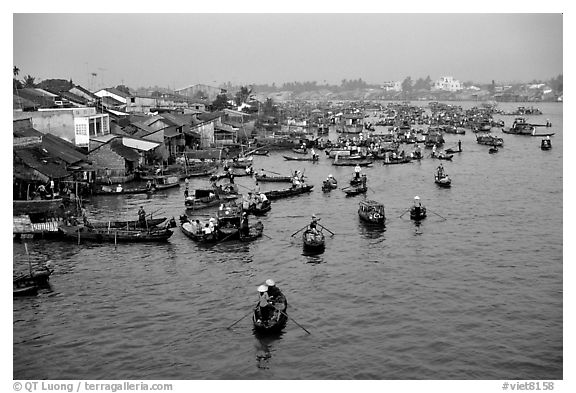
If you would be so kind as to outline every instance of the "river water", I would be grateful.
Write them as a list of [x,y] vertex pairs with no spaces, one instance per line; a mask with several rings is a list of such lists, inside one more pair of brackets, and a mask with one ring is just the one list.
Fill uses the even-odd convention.
[[[471,379],[563,379],[563,143],[562,104],[538,103],[545,115],[528,117],[531,122],[553,122],[552,151],[541,151],[538,137],[508,135],[492,130],[506,142],[497,154],[488,154],[488,147],[475,143],[475,134],[445,136],[447,148],[462,140],[463,153],[456,153],[452,162],[441,161],[454,182],[451,189],[438,188],[432,179],[438,160],[426,159],[405,165],[383,166],[378,162],[362,171],[368,175],[369,197],[385,204],[387,220],[386,229],[371,229],[362,224],[356,214],[360,197],[347,198],[340,189],[352,175],[353,167],[333,167],[322,151],[319,163],[284,161],[279,151],[268,157],[255,157],[255,167],[286,174],[300,168],[316,188],[309,194],[273,202],[272,210],[262,220],[267,236],[249,244],[223,243],[207,249],[192,242],[177,229],[166,244],[83,244],[38,240],[27,242],[33,261],[52,260],[57,269],[51,279],[52,291],[13,300],[13,378],[18,379],[164,379],[189,380],[272,379],[372,379],[376,380]],[[177,217],[184,212],[183,186],[150,196],[96,197],[86,207],[91,218],[136,218],[140,204],[149,212],[163,208],[164,215]],[[250,311],[257,298],[256,287],[268,278],[273,278],[288,298],[290,320],[281,335],[265,338],[254,336],[249,316],[230,329],[225,329]],[[308,223],[312,213],[321,217],[320,223],[337,235],[327,238],[326,252],[316,256],[303,255],[300,237],[290,235]],[[402,215],[417,194],[431,214],[418,226]],[[13,242],[14,271],[28,269],[23,242]],[[324,195],[320,183],[330,173],[338,180],[340,188]],[[253,188],[253,179],[237,178],[236,183]],[[192,180],[191,188],[208,184],[206,179]],[[509,111],[521,104],[503,103],[498,107]],[[494,115],[510,126],[514,117]],[[261,184],[263,191],[279,185]],[[475,105],[464,101],[463,108]]]

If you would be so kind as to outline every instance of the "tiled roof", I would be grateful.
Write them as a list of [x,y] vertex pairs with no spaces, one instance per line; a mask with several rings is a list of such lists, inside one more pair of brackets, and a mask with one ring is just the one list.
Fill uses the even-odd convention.
[[87,156],[84,152],[80,151],[75,145],[60,138],[51,134],[44,134],[42,141],[42,147],[47,150],[50,154],[63,160],[68,164],[72,164],[82,160],[86,160]]
[[[69,176],[64,162],[54,157],[41,147],[39,146],[25,148],[13,150],[13,159],[15,172],[19,172],[21,176],[27,178],[26,174],[27,172],[26,167],[34,169],[46,176],[57,179]],[[15,171],[18,166],[21,170]]]

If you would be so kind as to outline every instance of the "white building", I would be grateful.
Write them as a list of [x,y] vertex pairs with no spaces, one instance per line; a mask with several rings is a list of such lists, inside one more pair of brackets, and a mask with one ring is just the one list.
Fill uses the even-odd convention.
[[399,81],[387,81],[382,84],[381,87],[383,89],[386,91],[393,91],[398,92],[402,91],[402,83]]
[[453,92],[458,91],[463,89],[462,85],[460,81],[456,80],[451,76],[443,76],[434,82],[433,89],[436,90],[440,90]]
[[82,107],[78,108],[61,108],[41,109],[31,112],[18,112],[14,111],[13,116],[14,120],[26,118],[30,118],[32,123],[33,128],[43,133],[47,133],[52,134],[70,142],[79,147],[88,148],[90,137],[100,136],[105,135],[110,133],[110,122],[108,114],[97,113],[95,107]]

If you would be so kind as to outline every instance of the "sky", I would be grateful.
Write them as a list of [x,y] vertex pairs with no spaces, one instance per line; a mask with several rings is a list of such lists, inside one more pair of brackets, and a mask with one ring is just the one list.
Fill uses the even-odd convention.
[[198,83],[213,85],[229,82],[235,85],[313,81],[339,85],[343,79],[361,79],[370,83],[430,77],[452,76],[461,81],[473,81],[478,83],[546,80],[563,73],[563,16],[559,13],[458,14],[438,13],[403,14],[369,13],[205,13],[201,14],[143,13],[96,14],[92,13],[15,13],[13,17],[13,64],[20,69],[20,79],[29,74],[39,80],[54,78],[69,79],[90,89],[124,84],[132,88],[157,86],[175,89]]

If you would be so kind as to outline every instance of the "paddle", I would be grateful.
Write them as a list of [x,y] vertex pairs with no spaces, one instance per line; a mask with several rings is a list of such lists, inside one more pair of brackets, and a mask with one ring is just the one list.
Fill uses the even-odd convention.
[[306,332],[306,333],[311,334],[309,331],[302,326],[296,321],[287,314],[284,312],[280,310],[280,314],[281,313],[291,320],[295,323]]
[[226,328],[229,329],[239,322],[247,316],[251,314],[253,312],[252,309],[249,313],[243,316],[231,325]]
[[297,231],[290,236],[292,237],[301,231],[307,228],[309,226],[307,225]]
[[409,209],[408,209],[397,218],[400,218],[405,214],[411,210]]
[[238,233],[234,232],[220,240],[213,244],[212,243],[212,247],[224,241],[225,240],[226,240],[232,236],[237,234]]
[[332,236],[336,235],[331,231],[322,225],[318,223],[319,226],[327,231],[332,234]]
[[263,233],[262,234],[262,235],[270,239],[274,239],[273,238]]
[[267,172],[275,174],[281,176],[285,176],[279,173],[267,170],[261,169]]
[[444,219],[444,220],[448,220],[446,218],[438,214],[433,211],[432,212],[429,208],[428,210],[430,211],[434,214]]

